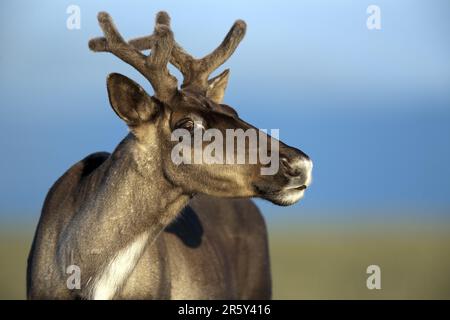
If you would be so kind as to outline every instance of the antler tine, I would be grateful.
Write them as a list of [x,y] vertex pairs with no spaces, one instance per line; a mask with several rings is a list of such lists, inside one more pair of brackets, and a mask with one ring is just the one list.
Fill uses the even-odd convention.
[[150,55],[146,56],[133,46],[128,43],[124,40],[115,26],[113,21],[107,12],[100,12],[98,15],[98,20],[101,28],[105,36],[89,40],[89,48],[95,52],[109,52],[120,58],[120,59],[136,68],[145,77],[149,80],[155,92],[155,96],[162,100],[170,100],[177,91],[177,79],[168,73],[167,64],[169,61],[174,43],[173,35],[169,27],[165,24],[161,23],[157,20],[155,25],[154,34],[144,41],[151,41],[152,51]]
[[[212,72],[225,62],[233,53],[245,35],[246,27],[246,23],[242,20],[237,20],[233,25],[221,44],[211,53],[200,59],[196,59],[187,53],[175,40],[171,55],[170,63],[180,70],[184,77],[182,88],[191,87],[204,91],[208,85],[208,78]],[[152,35],[131,40],[128,43],[140,51],[150,49],[154,46]],[[161,23],[170,27],[170,19],[166,12],[161,12],[156,16],[161,18]]]
[[201,60],[204,65],[204,73],[210,74],[221,65],[232,55],[239,44],[245,36],[246,27],[246,23],[242,20],[237,20],[233,25],[222,42],[214,51],[203,58]]
[[100,12],[98,15],[99,24],[105,36],[105,37],[94,38],[89,41],[89,47],[92,51],[99,52],[111,52],[125,62],[132,65],[141,71],[145,64],[145,56],[140,52],[127,45],[118,31],[108,13],[104,12]]
[[[170,61],[177,69],[179,69],[185,78],[189,76],[191,68],[190,67],[193,63],[195,59],[190,55],[182,49],[175,40],[174,45],[172,49]],[[155,41],[153,35],[149,35],[129,40],[128,43],[138,50],[141,51],[151,49],[153,48]],[[164,11],[159,11],[156,16],[156,20],[157,24],[165,25],[170,29],[170,16]]]

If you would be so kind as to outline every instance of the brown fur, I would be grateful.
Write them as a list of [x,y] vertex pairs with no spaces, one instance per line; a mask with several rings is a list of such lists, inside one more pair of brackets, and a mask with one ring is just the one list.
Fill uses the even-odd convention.
[[[280,170],[273,176],[261,176],[262,164],[175,164],[171,159],[171,151],[177,142],[171,141],[171,132],[197,118],[206,128],[216,128],[224,134],[227,129],[247,129],[254,128],[240,118],[232,107],[221,104],[229,74],[228,70],[208,81],[208,76],[232,54],[245,33],[245,22],[237,21],[220,46],[212,53],[201,59],[193,59],[174,40],[167,13],[158,13],[153,36],[127,42],[123,40],[107,13],[99,13],[99,22],[105,35],[90,42],[91,50],[110,52],[134,66],[145,75],[155,89],[155,96],[150,97],[140,85],[120,74],[109,74],[107,81],[108,95],[113,110],[130,127],[130,132],[111,154],[96,153],[75,164],[53,185],[46,198],[29,257],[27,275],[27,294],[30,299],[112,298],[160,299],[171,298],[201,299],[267,299],[271,297],[270,272],[266,228],[261,214],[248,197],[261,197],[280,205],[289,205],[299,200],[310,181],[311,163],[306,154],[280,142]],[[81,268],[81,290],[69,290],[66,285],[66,267],[75,265]],[[185,77],[181,90],[177,88],[175,78],[169,74],[166,66],[169,61],[179,68]],[[153,51],[149,57],[139,51],[150,47]]]
[[[222,199],[199,194],[193,198],[174,221],[169,224],[153,244],[148,247],[124,286],[117,294],[116,298],[151,299],[161,299],[180,298],[180,288],[186,288],[184,298],[201,299],[267,299],[271,297],[271,284],[266,227],[262,216],[252,201],[244,199]],[[59,210],[75,200],[67,194],[74,194],[80,185],[92,179],[92,173],[108,161],[109,153],[97,153],[87,157],[68,170],[55,184],[50,191],[44,205],[43,211],[28,262],[27,290],[29,299],[64,299],[89,298],[89,290],[68,290],[66,286],[67,273],[57,266],[54,255],[59,237],[59,230],[73,218],[71,208]],[[108,248],[97,260],[107,259],[109,251],[124,245],[125,238],[113,244],[107,235],[99,241]],[[82,289],[90,276],[82,270]],[[84,259],[93,259],[94,255],[85,250]],[[186,279],[193,280],[186,283]]]

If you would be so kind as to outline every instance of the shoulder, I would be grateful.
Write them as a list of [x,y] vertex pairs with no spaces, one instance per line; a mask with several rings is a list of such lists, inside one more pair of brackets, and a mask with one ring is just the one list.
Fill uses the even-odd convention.
[[55,186],[64,181],[70,180],[77,181],[77,182],[83,178],[87,176],[100,166],[110,155],[109,153],[105,152],[97,152],[91,154],[79,161],[73,165],[56,181]]
[[49,190],[44,206],[51,199],[58,198],[58,196],[65,197],[73,188],[77,187],[82,179],[86,177],[101,165],[108,158],[110,154],[106,152],[97,152],[91,154],[79,161],[73,165],[60,177],[58,179]]

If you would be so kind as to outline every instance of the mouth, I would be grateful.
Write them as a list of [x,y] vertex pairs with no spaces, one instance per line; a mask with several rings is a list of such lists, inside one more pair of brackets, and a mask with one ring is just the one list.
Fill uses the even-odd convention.
[[285,191],[291,190],[295,190],[302,191],[307,189],[307,187],[304,183],[303,185],[296,186],[292,186],[281,190],[278,192],[281,193]]
[[290,186],[281,190],[273,191],[266,191],[256,188],[260,192],[258,192],[262,198],[272,202],[277,205],[284,206],[288,206],[293,204],[299,201],[304,195],[304,193],[308,186],[304,185]]

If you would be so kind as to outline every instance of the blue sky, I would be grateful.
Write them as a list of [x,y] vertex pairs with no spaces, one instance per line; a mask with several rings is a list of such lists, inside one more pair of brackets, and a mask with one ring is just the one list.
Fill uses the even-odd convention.
[[[219,71],[226,67],[231,68],[231,77],[225,101],[239,110],[242,118],[262,128],[280,128],[280,139],[309,153],[315,164],[314,181],[303,202],[292,207],[290,211],[324,210],[341,212],[347,208],[411,208],[450,209],[450,91],[450,44],[448,40],[450,1],[269,1],[43,1],[35,2],[5,0],[0,5],[0,95],[2,99],[0,106],[0,137],[2,177],[0,181],[0,216],[21,213],[37,216],[48,188],[72,164],[92,152],[103,150],[111,151],[128,130],[109,108],[104,80],[109,72],[120,72],[137,80],[151,92],[149,85],[136,71],[111,55],[89,52],[87,45],[89,38],[102,35],[96,20],[97,11],[106,10],[112,15],[125,38],[151,33],[155,13],[162,9],[170,13],[176,40],[196,56],[205,55],[220,42],[235,19],[242,18],[248,23],[247,35],[235,54]],[[381,30],[371,31],[366,28],[367,6],[376,3],[381,9]],[[81,30],[66,29],[66,8],[73,3],[81,8]],[[281,211],[270,204],[258,202],[267,211]]]

